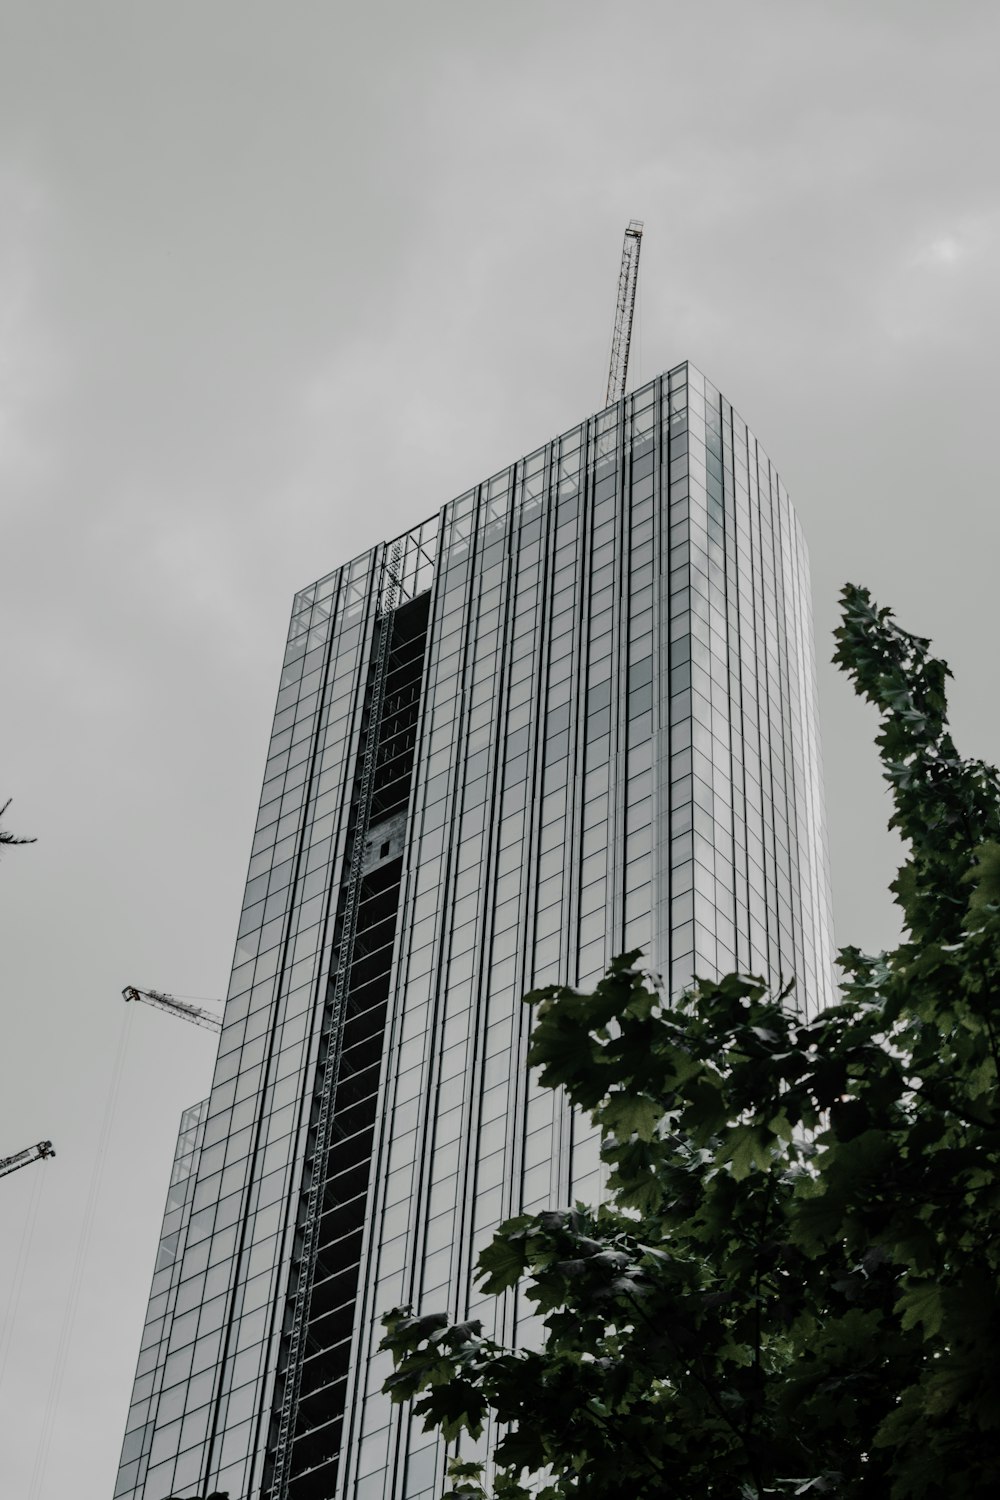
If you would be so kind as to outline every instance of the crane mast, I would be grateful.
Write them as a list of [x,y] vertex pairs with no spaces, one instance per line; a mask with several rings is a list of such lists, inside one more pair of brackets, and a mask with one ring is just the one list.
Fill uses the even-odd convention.
[[178,1016],[217,1034],[221,1032],[222,1021],[208,1011],[190,1004],[166,993],[150,989],[140,989],[134,986],[127,986],[121,991],[125,1002],[142,1001],[173,1015]]
[[34,1162],[56,1156],[51,1141],[45,1140],[6,1158],[0,1158],[0,1178]]
[[625,391],[636,294],[643,221],[632,219],[625,230],[618,287],[616,311],[605,405],[610,405],[623,397]]

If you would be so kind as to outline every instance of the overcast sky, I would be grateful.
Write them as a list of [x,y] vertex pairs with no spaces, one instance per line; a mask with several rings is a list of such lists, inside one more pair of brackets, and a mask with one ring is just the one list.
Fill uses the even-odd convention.
[[[213,997],[227,981],[291,595],[319,574],[433,513],[441,503],[602,405],[622,231],[631,215],[645,219],[633,379],[690,358],[728,395],[780,467],[811,544],[837,939],[877,948],[896,932],[885,888],[895,864],[868,713],[828,664],[840,584],[864,582],[952,661],[955,729],[966,752],[1000,757],[996,661],[998,242],[998,6],[949,0],[703,0],[700,4],[287,0],[0,0],[0,799],[15,797],[7,824],[39,839],[0,862],[0,1155],[51,1136],[59,1155],[0,1186],[0,1305],[7,1296],[32,1205],[36,1215],[0,1402],[2,1491],[17,1500],[110,1500],[179,1114],[209,1088],[213,1037],[118,998],[125,982]],[[124,1045],[120,1089],[99,1181],[94,1169],[115,1061]]]

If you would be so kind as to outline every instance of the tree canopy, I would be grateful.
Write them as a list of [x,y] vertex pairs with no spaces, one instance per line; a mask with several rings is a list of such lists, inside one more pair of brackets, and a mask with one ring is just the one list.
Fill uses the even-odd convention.
[[449,1495],[550,1500],[754,1500],[765,1495],[818,1494],[898,1500],[962,1500],[1000,1493],[1000,1097],[1000,781],[992,766],[959,757],[946,726],[946,665],[858,587],[845,588],[835,659],[880,714],[877,746],[907,856],[891,888],[904,918],[900,945],[876,955],[843,949],[840,1001],[809,1018],[754,976],[701,977],[685,994],[668,998],[630,953],[618,958],[591,995],[553,986],[525,997],[537,1009],[528,1063],[597,1123],[609,1172],[607,1202],[510,1219],[479,1258],[479,1283],[497,1296],[520,1281],[545,1321],[541,1350],[508,1350],[482,1335],[480,1324],[398,1308],[384,1319],[396,1368],[385,1387],[451,1440],[480,1434],[488,1413],[501,1428],[488,1486],[477,1463],[453,1461]]

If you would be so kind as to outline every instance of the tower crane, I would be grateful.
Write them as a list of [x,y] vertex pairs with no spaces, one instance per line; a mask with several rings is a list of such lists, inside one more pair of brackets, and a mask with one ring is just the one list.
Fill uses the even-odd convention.
[[0,1158],[0,1178],[34,1162],[56,1156],[51,1140],[45,1140],[5,1158]]
[[125,1002],[141,1001],[194,1023],[217,1034],[221,1032],[222,1026],[221,1019],[205,1009],[192,1005],[169,994],[151,989],[143,989],[133,986],[127,986],[121,991]]
[[616,312],[605,406],[620,400],[625,391],[636,294],[643,221],[631,219],[625,231],[617,296]]

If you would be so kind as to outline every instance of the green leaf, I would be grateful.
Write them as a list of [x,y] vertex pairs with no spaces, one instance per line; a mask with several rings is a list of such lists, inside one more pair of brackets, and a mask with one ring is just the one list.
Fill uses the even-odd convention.
[[906,1331],[922,1325],[925,1337],[932,1338],[940,1332],[944,1312],[940,1286],[932,1282],[911,1282],[896,1303],[895,1311],[901,1314],[901,1327]]
[[480,1254],[476,1274],[484,1292],[495,1295],[516,1284],[525,1270],[527,1261],[523,1239],[508,1238],[502,1228]]
[[770,1165],[771,1153],[766,1133],[754,1126],[741,1126],[730,1132],[716,1153],[716,1161],[721,1165],[729,1164],[731,1176],[737,1181],[745,1180],[756,1167],[765,1168]]
[[972,910],[978,910],[987,906],[1000,904],[1000,842],[993,840],[987,840],[977,848],[974,866],[962,876],[963,883],[972,884],[974,888],[968,904]]
[[642,1094],[631,1095],[617,1091],[609,1097],[599,1111],[599,1116],[602,1126],[619,1137],[637,1135],[641,1140],[648,1141],[652,1140],[663,1114],[663,1108],[656,1100]]

